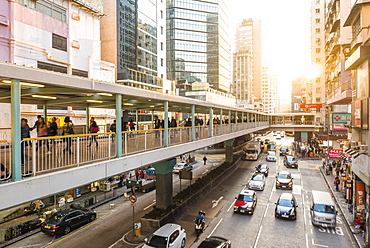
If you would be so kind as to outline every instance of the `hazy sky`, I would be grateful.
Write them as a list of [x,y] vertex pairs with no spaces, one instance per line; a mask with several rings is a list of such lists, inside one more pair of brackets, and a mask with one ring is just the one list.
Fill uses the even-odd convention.
[[278,76],[279,84],[279,91],[290,86],[292,80],[308,73],[310,66],[310,0],[229,0],[232,4],[230,9],[233,23],[233,35],[235,35],[235,25],[243,19],[251,18],[256,19],[260,19],[262,23],[262,42],[263,66],[269,67],[271,72]]

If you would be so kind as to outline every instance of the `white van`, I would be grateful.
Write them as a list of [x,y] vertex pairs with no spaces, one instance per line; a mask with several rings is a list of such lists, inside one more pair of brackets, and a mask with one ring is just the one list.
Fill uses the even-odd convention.
[[313,189],[312,194],[312,203],[310,211],[311,215],[311,220],[313,225],[323,226],[330,227],[335,227],[336,225],[336,219],[337,211],[331,195],[327,192],[319,191],[314,191]]

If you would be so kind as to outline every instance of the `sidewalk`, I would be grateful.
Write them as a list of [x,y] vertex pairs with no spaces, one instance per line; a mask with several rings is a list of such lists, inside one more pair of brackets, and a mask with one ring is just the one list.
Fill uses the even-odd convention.
[[321,165],[320,167],[320,171],[325,179],[327,184],[328,185],[341,212],[344,218],[347,225],[351,231],[352,235],[358,246],[359,247],[366,247],[366,244],[364,239],[362,236],[362,232],[358,233],[356,233],[354,226],[354,221],[352,213],[348,211],[348,204],[344,198],[344,192],[338,191],[335,190],[334,182],[335,176],[331,175],[326,175]]

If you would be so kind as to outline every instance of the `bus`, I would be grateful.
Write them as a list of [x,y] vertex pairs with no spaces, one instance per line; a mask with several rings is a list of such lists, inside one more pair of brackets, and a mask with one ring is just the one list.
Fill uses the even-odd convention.
[[292,131],[285,131],[285,135],[290,137],[294,137],[294,132]]

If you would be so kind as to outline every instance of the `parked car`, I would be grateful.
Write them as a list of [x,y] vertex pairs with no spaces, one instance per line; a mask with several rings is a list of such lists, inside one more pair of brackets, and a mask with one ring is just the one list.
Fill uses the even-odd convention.
[[173,168],[173,173],[178,173],[183,170],[186,171],[191,171],[193,168],[193,166],[188,164],[185,162],[180,162],[176,164]]
[[215,236],[209,236],[211,237],[207,237],[198,247],[199,248],[231,248],[231,241],[227,239],[221,237]]
[[278,172],[278,174],[276,176],[276,188],[283,188],[292,189],[293,185],[293,178],[290,172],[286,170],[285,170]]
[[296,209],[298,206],[295,198],[293,194],[289,193],[282,193],[276,203],[275,212],[275,217],[285,219],[290,219],[295,220],[297,217],[297,213]]
[[298,168],[298,161],[295,157],[291,155],[288,155],[284,157],[284,165],[289,168]]
[[183,229],[180,225],[171,223],[168,223],[158,229],[153,233],[149,239],[145,239],[145,243],[143,247],[144,248],[181,248],[185,247],[186,237],[185,229]]
[[69,210],[62,210],[57,212],[50,216],[51,217],[41,224],[41,231],[47,234],[52,235],[60,235],[64,234],[65,235],[69,233],[74,229],[87,223],[94,221],[96,218],[96,214],[94,211],[87,209],[75,210],[74,208]]
[[281,147],[280,150],[280,156],[283,156],[288,155],[289,151],[290,150],[286,147]]
[[276,162],[277,161],[276,152],[274,151],[269,151],[267,152],[266,161],[272,162]]
[[267,177],[269,173],[269,166],[265,163],[261,164],[260,164],[256,166],[256,173],[261,173],[265,175]]
[[255,191],[251,190],[242,190],[236,199],[235,203],[234,204],[234,212],[253,214],[255,208],[257,203],[257,195]]
[[264,174],[262,173],[255,173],[250,179],[248,183],[248,188],[251,189],[258,190],[262,190],[263,192],[265,185],[266,179]]

